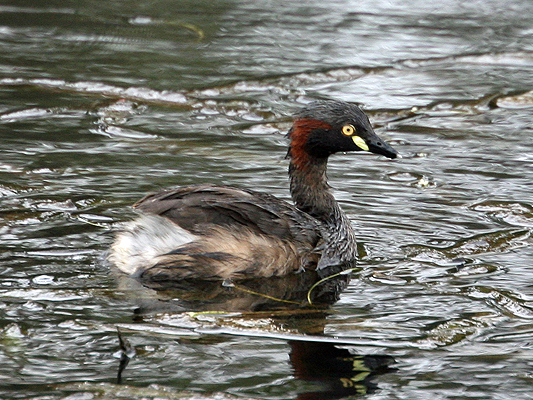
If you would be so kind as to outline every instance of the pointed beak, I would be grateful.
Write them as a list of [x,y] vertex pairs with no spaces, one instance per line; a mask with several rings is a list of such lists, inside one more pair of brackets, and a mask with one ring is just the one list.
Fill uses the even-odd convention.
[[365,140],[367,145],[370,152],[377,154],[383,155],[389,158],[393,159],[399,156],[398,152],[388,144],[381,139],[375,134]]

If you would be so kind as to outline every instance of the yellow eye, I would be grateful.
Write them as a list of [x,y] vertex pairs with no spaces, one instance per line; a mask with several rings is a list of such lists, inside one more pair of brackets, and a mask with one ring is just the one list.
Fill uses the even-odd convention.
[[342,133],[347,136],[351,136],[355,133],[355,129],[353,125],[349,124],[351,125],[346,125],[342,127]]

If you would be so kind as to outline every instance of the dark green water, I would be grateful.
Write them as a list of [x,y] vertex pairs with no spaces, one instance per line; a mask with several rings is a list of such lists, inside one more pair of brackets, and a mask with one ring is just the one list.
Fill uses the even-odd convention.
[[[2,1],[0,10],[0,399],[178,398],[183,390],[221,399],[222,394],[268,399],[324,398],[329,390],[333,397],[360,396],[367,399],[533,399],[533,167],[533,3],[527,0],[458,2],[344,1],[331,2],[261,1]],[[134,216],[129,205],[148,192],[165,187],[207,182],[254,188],[288,199],[284,136],[294,109],[316,98],[337,98],[363,105],[379,134],[401,152],[404,158],[392,161],[372,155],[337,155],[330,161],[329,178],[337,197],[355,225],[363,249],[360,266],[338,301],[323,312],[195,314],[167,310],[136,317],[137,298],[161,298],[159,293],[133,288],[117,278],[103,258],[112,240],[111,227]],[[288,338],[307,333],[350,344],[335,346],[360,356],[393,357],[395,370],[361,371],[360,380],[327,379],[326,355],[335,354],[332,346],[321,348],[312,360],[326,372],[306,375],[299,370],[298,354],[314,354]],[[115,385],[119,366],[117,326],[137,352],[125,370],[121,386]],[[237,300],[224,305],[227,311],[247,308]],[[352,387],[352,391],[330,390],[334,381]]]

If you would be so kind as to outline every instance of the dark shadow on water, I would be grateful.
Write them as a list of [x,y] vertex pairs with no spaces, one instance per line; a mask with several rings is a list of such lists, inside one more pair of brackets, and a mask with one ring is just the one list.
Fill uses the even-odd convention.
[[338,270],[321,274],[312,271],[281,277],[242,280],[233,282],[190,280],[173,281],[169,280],[155,281],[139,281],[123,275],[119,276],[119,287],[132,295],[133,299],[137,306],[136,314],[140,315],[161,312],[193,312],[210,311],[241,312],[252,312],[307,308],[318,309],[324,309],[338,300],[341,293],[348,285],[351,275]]

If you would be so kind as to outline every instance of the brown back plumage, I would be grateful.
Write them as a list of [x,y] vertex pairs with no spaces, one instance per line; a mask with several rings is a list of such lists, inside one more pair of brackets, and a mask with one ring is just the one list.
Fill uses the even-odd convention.
[[137,210],[147,213],[160,215],[168,218],[194,234],[205,234],[210,227],[214,225],[229,228],[236,230],[246,229],[253,233],[271,236],[296,243],[315,246],[321,237],[319,223],[313,218],[302,212],[292,205],[271,195],[250,190],[222,186],[208,185],[198,185],[165,190],[145,197],[134,205]]

